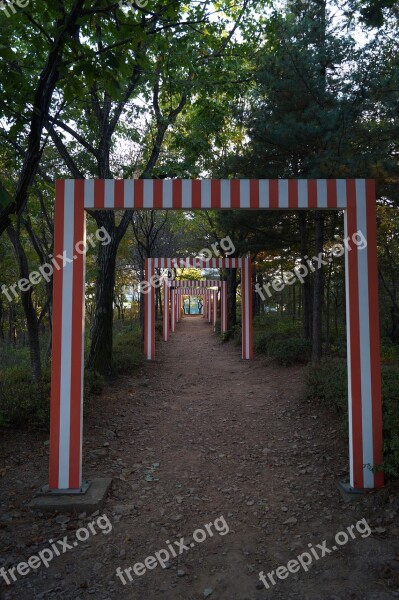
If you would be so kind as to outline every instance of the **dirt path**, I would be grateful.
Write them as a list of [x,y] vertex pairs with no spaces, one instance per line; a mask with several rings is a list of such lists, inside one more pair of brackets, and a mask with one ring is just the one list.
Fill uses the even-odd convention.
[[[302,400],[303,370],[277,368],[261,358],[248,363],[240,360],[240,349],[232,344],[222,344],[201,317],[184,319],[170,342],[157,344],[157,362],[147,365],[143,377],[125,378],[98,399],[91,411],[85,433],[84,476],[113,476],[113,488],[104,511],[113,527],[108,535],[101,531],[52,561],[47,569],[41,566],[3,589],[3,600],[50,598],[76,600],[87,598],[150,600],[160,598],[167,600],[265,600],[269,598],[308,600],[382,600],[398,597],[399,569],[399,531],[397,495],[378,494],[356,503],[344,504],[335,484],[347,471],[346,449],[336,414],[323,407],[308,404]],[[49,546],[49,539],[75,538],[76,530],[99,516],[35,515],[26,508],[35,487],[46,481],[47,461],[42,436],[8,436],[2,455],[7,466],[0,507],[1,563],[7,570]],[[259,571],[270,572],[326,540],[329,548],[333,547],[335,534],[365,518],[374,532],[367,538],[367,527],[351,530],[355,538],[316,562],[305,572],[302,568],[280,580],[268,590],[259,580]],[[179,556],[168,561],[164,570],[149,560],[145,574],[130,572],[133,581],[124,586],[116,574],[116,568],[126,569],[167,547],[171,543]]]

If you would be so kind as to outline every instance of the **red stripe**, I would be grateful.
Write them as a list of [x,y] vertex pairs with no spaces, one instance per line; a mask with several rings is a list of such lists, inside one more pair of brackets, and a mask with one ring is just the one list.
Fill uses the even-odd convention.
[[[52,327],[52,346],[51,391],[50,426],[50,449],[49,472],[49,485],[50,489],[57,489],[59,486],[59,453],[60,431],[60,402],[61,368],[62,326],[62,305],[63,283],[63,271],[55,269],[53,276],[53,304]],[[64,213],[65,191],[65,181],[57,179],[56,184],[55,215],[54,220],[54,256],[63,254],[64,236]]]
[[[357,250],[357,246],[353,245],[351,251],[348,252],[348,272],[347,276],[349,288],[350,331],[346,334],[350,336],[350,354],[352,413],[353,466],[354,487],[360,489],[364,487],[363,468],[362,416],[361,393],[360,329],[359,316],[358,262]],[[357,230],[356,196],[353,179],[352,182],[348,182],[347,236],[351,237]]]
[[94,208],[100,209],[104,208],[105,188],[105,180],[103,179],[96,179],[94,182]]
[[144,180],[140,179],[136,179],[135,181],[134,179],[134,208],[137,209],[141,209],[143,208],[144,198]]
[[215,179],[211,180],[211,208],[214,209],[220,209],[221,205],[221,181],[219,180],[213,180]]
[[[369,309],[370,320],[369,324],[370,336],[370,343],[372,407],[373,443],[374,465],[382,465],[383,456],[382,417],[381,380],[380,353],[380,344],[378,284],[377,249],[376,214],[376,207],[375,184],[374,180],[366,180],[366,190],[367,232],[363,232],[367,239],[368,275]],[[374,488],[381,488],[384,484],[384,478],[383,473],[378,472],[374,472]],[[367,251],[364,248],[362,252]]]
[[154,179],[153,181],[152,179],[153,193],[153,208],[156,209],[162,209],[163,207],[163,180],[158,179]]
[[172,187],[172,204],[174,209],[181,209],[182,207],[182,181],[183,180],[179,179],[177,180],[173,180]]
[[122,209],[124,208],[124,180],[115,180],[114,183],[114,205],[117,210],[119,208]]
[[317,196],[317,181],[314,179],[309,179],[307,183],[308,183],[308,208],[316,208],[318,207]]
[[[80,476],[81,450],[81,413],[82,391],[81,380],[82,358],[82,327],[84,311],[84,284],[83,280],[84,270],[84,256],[76,252],[73,264],[72,316],[71,346],[72,350],[71,359],[71,379],[70,436],[69,488],[78,489],[81,485]],[[84,180],[75,180],[74,201],[74,246],[85,239],[84,190]]]
[[290,179],[288,182],[288,205],[290,209],[297,208],[298,206],[298,181],[296,180]]
[[240,207],[240,180],[236,179],[232,179],[230,183],[230,188],[231,208],[234,209],[239,209]]
[[193,180],[192,183],[192,208],[195,209],[200,209],[201,207],[201,180]]
[[259,207],[259,180],[257,179],[255,180],[250,180],[250,208],[253,209],[258,209]]
[[275,208],[279,208],[279,189],[278,180],[274,179],[270,179],[272,180],[269,180],[269,208],[271,209]]
[[337,190],[336,179],[328,179],[327,182],[327,204],[328,208],[337,208]]

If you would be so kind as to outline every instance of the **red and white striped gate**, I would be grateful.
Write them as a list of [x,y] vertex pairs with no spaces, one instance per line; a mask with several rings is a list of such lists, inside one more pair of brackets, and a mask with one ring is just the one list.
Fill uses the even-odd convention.
[[[58,180],[56,184],[54,255],[68,258],[63,267],[54,271],[53,288],[52,371],[49,489],[79,492],[82,482],[82,426],[85,271],[85,210],[124,209],[279,209],[283,210],[324,209],[345,211],[345,237],[350,238],[360,230],[368,244],[362,249],[353,244],[350,250],[345,246],[347,321],[350,483],[353,488],[377,488],[383,486],[383,474],[372,469],[382,463],[382,427],[376,226],[374,181],[362,179],[274,180]],[[154,316],[151,292],[147,297],[146,346],[147,354],[154,349]],[[251,273],[244,268],[243,303],[250,306]],[[252,347],[249,319],[245,328],[246,352]],[[153,274],[154,264],[150,263],[145,276]],[[217,268],[212,262],[213,258],[206,266]]]
[[[192,258],[147,258],[145,264],[145,277],[146,283],[144,287],[146,291],[145,302],[145,323],[144,338],[145,354],[148,360],[155,360],[155,287],[151,284],[156,269],[167,269],[188,267],[193,268],[210,268],[214,269],[229,268],[241,268],[242,318],[242,359],[251,360],[253,355],[252,348],[252,264],[249,257],[243,258],[214,258],[210,259]],[[172,328],[172,333],[175,333],[176,313],[176,291],[175,281],[164,281],[164,299],[168,298],[168,292],[165,293],[165,285],[170,286],[170,305]],[[217,307],[217,290],[213,290],[213,295],[206,294],[206,300],[209,322],[213,321],[213,326],[215,327]],[[166,325],[167,315],[169,311],[165,309],[167,305],[165,301],[163,330],[164,340],[168,340],[168,329]],[[209,293],[209,287],[205,287],[208,282],[201,282]],[[222,284],[219,279],[216,284],[211,287]]]

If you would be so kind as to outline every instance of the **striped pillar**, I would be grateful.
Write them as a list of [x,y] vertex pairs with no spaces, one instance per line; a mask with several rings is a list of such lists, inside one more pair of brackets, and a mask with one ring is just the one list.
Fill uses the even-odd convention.
[[243,265],[241,271],[241,285],[242,307],[242,359],[247,360],[252,360],[253,357],[252,342],[252,269],[250,258],[245,258],[243,261]]
[[[50,432],[50,463],[49,488],[80,492],[82,479],[82,415],[85,264],[85,210],[156,209],[264,209],[299,210],[316,209],[342,210],[345,214],[345,233],[347,245],[345,252],[347,324],[350,480],[352,488],[380,488],[383,484],[383,476],[371,469],[382,464],[382,426],[379,337],[378,286],[374,181],[362,179],[260,180],[67,180],[56,182],[54,249],[52,356],[52,378]],[[148,259],[146,266],[145,322],[144,341],[146,359],[155,359],[155,290],[150,282],[156,268],[173,268],[180,265],[202,268],[242,268],[242,299],[243,359],[252,358],[252,330],[251,273],[249,259],[229,258],[204,260],[191,257],[187,259]],[[205,291],[204,318],[210,319],[211,300],[209,291]],[[359,243],[351,243],[356,238]]]
[[212,290],[213,294],[213,329],[215,332],[216,326],[217,315],[218,309],[218,290]]
[[179,323],[180,321],[180,295],[179,297],[176,293],[176,323]]
[[169,301],[170,293],[169,284],[165,278],[163,285],[163,340],[168,342],[169,334]]
[[[373,181],[353,180],[347,183],[348,208],[345,212],[345,239],[349,241],[345,248],[346,282],[347,346],[348,376],[350,484],[354,488],[378,488],[383,486],[383,474],[371,472],[371,465],[382,465],[382,420],[379,337],[378,282],[375,193]],[[360,239],[358,231],[363,235],[367,245],[354,243],[353,239]]]
[[147,360],[155,360],[155,288],[152,284],[155,273],[154,261],[151,259],[146,259],[145,264],[145,280],[144,291],[145,295],[144,298],[145,308],[144,331],[144,350]]
[[84,182],[80,180],[56,181],[56,198],[54,232],[53,316],[52,329],[52,374],[50,417],[50,443],[49,488],[53,490],[80,490],[82,481],[82,452],[83,396],[85,296],[86,224],[84,205]]
[[176,326],[176,295],[175,290],[173,287],[171,290],[171,332],[175,334]]
[[228,327],[228,296],[227,281],[222,281],[221,296],[221,332],[222,334],[226,332]]

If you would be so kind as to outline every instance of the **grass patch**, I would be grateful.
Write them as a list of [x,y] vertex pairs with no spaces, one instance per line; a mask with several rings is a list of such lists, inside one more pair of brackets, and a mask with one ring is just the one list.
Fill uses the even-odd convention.
[[129,373],[129,374],[143,366],[145,362],[144,349],[141,330],[138,323],[130,323],[123,329],[114,335],[113,348],[113,373],[116,375]]
[[31,373],[30,366],[21,365],[7,368],[1,371],[0,376],[0,425],[5,426],[22,427],[27,425],[39,428],[48,428],[49,422],[50,374],[50,369],[44,370],[43,375],[42,382],[38,384],[33,381]]
[[311,354],[311,342],[300,337],[300,323],[296,321],[273,314],[258,316],[254,317],[253,337],[254,351],[274,359],[279,364],[286,366],[290,366],[296,364],[305,364],[310,360]]
[[[15,348],[7,345],[7,351],[1,354],[5,357],[0,374],[0,427],[11,427],[15,429],[29,427],[48,430],[49,425],[51,376],[50,367],[43,369],[42,381],[38,384],[32,380],[28,348]],[[114,334],[113,357],[113,374],[116,376],[123,373],[130,374],[142,367],[145,361],[140,326],[135,323],[127,323],[122,326],[118,325]],[[84,385],[85,410],[90,410],[90,405],[85,402],[92,396],[101,394],[106,384],[106,380],[99,374],[91,370],[85,370]]]
[[[388,478],[399,478],[399,397],[398,393],[399,385],[399,364],[382,364],[382,393],[383,427],[384,444],[383,451],[383,469]],[[339,359],[325,360],[317,365],[309,365],[307,370],[306,387],[307,398],[320,400],[336,408],[341,416],[343,421],[347,422],[348,414],[347,370],[346,361]]]

